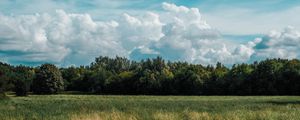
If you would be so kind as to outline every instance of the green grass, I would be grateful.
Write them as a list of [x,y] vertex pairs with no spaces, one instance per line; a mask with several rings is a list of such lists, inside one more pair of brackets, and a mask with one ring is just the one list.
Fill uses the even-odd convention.
[[10,99],[0,100],[0,119],[17,120],[39,120],[43,119],[48,120],[59,120],[63,119],[80,120],[104,120],[141,119],[173,120],[199,120],[203,119],[220,120],[224,119],[233,120],[245,119],[246,120],[294,120],[300,120],[300,96],[294,96],[237,96],[112,96],[90,95],[31,95],[27,97],[18,97],[10,96]]

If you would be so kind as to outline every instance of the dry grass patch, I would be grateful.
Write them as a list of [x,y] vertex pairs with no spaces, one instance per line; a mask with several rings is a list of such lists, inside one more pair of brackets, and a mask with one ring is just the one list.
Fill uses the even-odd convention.
[[190,120],[210,120],[211,118],[211,116],[206,112],[188,112],[187,114],[186,112],[186,117]]
[[103,112],[95,113],[83,114],[75,115],[77,114],[71,115],[71,120],[138,120],[137,116],[131,115],[133,114],[129,114],[122,112],[117,111],[114,111],[110,112]]
[[158,113],[154,113],[153,116],[154,120],[179,120],[179,115],[175,113],[167,112],[156,112]]

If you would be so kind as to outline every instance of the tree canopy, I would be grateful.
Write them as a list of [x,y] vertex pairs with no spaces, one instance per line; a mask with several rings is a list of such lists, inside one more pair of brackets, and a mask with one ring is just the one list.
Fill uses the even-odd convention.
[[185,62],[176,62],[166,61],[160,57],[138,61],[134,61],[121,57],[112,58],[100,56],[96,58],[94,62],[87,66],[74,66],[57,68],[54,64],[44,64],[36,68],[21,65],[15,66],[4,63],[0,63],[0,92],[11,90],[26,96],[26,92],[31,91],[37,94],[47,94],[56,93],[62,90],[69,91],[78,91],[99,94],[124,94],[163,95],[300,95],[300,61],[296,59],[289,60],[287,59],[268,59],[250,64],[243,63],[227,67],[220,63],[205,66],[200,64],[192,64]]
[[54,65],[50,64],[43,64],[42,66],[37,69],[35,77],[32,82],[32,91],[37,94],[49,94],[58,93],[58,92],[63,90],[64,89],[64,85],[63,80],[61,73],[58,68]]

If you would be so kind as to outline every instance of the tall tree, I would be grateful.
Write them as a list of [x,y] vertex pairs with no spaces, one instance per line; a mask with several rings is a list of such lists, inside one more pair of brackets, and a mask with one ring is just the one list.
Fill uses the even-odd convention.
[[201,79],[199,75],[198,75],[193,71],[192,70],[183,68],[184,69],[178,70],[180,71],[176,73],[174,77],[175,87],[177,91],[177,94],[184,95],[198,95],[202,94],[203,91],[202,90],[204,81]]
[[13,74],[12,76],[13,71],[12,70],[12,66],[11,66],[8,64],[7,64],[0,62],[0,98],[4,98],[5,94],[4,92],[10,89],[11,88],[11,84],[9,84],[13,82],[11,82],[12,80],[12,78]]
[[14,77],[13,75],[14,83],[14,90],[17,96],[26,96],[28,91],[29,91],[31,82],[32,82],[34,75],[34,70],[32,68],[20,65],[20,66],[15,67],[14,70]]
[[34,94],[53,94],[58,93],[58,92],[63,90],[64,86],[63,78],[62,77],[61,73],[57,67],[55,65],[51,64],[44,64],[39,67],[36,73],[36,77],[34,79],[32,85]]

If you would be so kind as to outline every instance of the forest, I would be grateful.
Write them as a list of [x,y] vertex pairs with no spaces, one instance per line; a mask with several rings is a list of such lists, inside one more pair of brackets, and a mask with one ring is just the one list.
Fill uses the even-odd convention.
[[300,95],[300,61],[297,59],[268,59],[250,64],[237,64],[227,67],[221,63],[214,65],[209,65],[205,66],[200,64],[193,64],[185,62],[175,62],[167,61],[160,57],[138,61],[134,61],[123,57],[117,57],[113,58],[100,56],[95,59],[90,65],[83,66],[58,67],[53,64],[46,63],[36,67],[20,65],[12,65],[0,62],[0,96],[5,96],[5,91],[14,91],[17,96],[25,96],[29,93],[36,94],[55,94],[70,91],[75,91],[88,94],[93,94],[108,95],[112,94],[123,95]]

